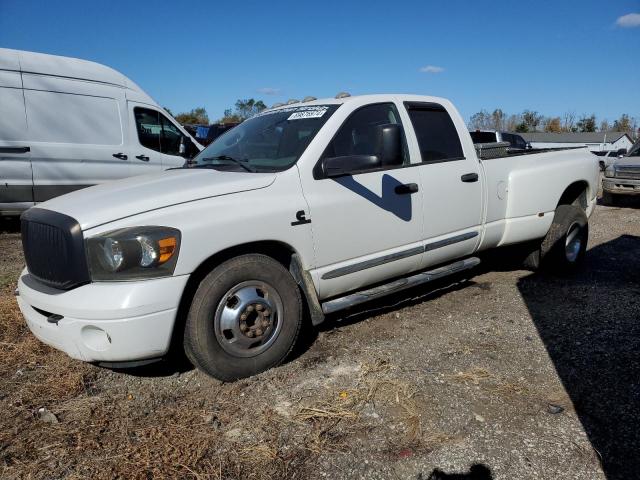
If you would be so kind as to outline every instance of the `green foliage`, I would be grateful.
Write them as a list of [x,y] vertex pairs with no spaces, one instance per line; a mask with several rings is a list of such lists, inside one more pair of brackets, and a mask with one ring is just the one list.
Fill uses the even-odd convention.
[[194,109],[187,113],[181,113],[174,116],[177,121],[182,124],[201,124],[206,125],[210,124],[208,115],[204,107],[199,107]]
[[579,119],[576,125],[578,129],[578,131],[583,132],[596,132],[596,117],[593,113],[590,117],[584,116]]
[[516,126],[515,131],[519,133],[525,133],[529,132],[529,128],[527,124],[524,121],[522,122]]
[[620,118],[614,121],[613,128],[614,131],[623,132],[627,132],[632,131],[631,120],[628,114],[623,114]]

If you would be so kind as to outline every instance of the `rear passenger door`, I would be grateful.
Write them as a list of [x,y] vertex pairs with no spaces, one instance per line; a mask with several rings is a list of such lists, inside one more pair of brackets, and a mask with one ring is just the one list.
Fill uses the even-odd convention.
[[423,267],[441,263],[473,253],[479,241],[483,205],[480,166],[472,151],[465,156],[458,132],[464,125],[456,127],[451,116],[444,106],[436,103],[412,102],[405,102],[405,106],[413,127],[421,158],[421,164],[418,168],[420,174],[424,224],[425,254],[423,258]]

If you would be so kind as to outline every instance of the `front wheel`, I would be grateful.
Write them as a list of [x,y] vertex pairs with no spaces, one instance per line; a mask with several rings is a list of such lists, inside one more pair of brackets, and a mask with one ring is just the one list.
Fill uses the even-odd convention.
[[184,343],[185,353],[194,365],[211,376],[223,381],[230,381],[253,375],[280,364],[293,349],[302,325],[302,303],[299,288],[290,274],[282,265],[270,257],[259,254],[247,254],[224,262],[203,279],[194,296],[185,327]]
[[583,262],[585,256],[588,238],[588,220],[585,213],[580,207],[573,205],[560,205],[556,209],[552,224],[540,247],[530,254],[525,263],[527,267],[536,270],[542,268],[560,272],[573,270]]

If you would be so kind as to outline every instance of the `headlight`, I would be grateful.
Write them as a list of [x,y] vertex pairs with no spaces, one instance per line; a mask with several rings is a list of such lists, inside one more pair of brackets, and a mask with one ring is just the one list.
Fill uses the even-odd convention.
[[150,226],[120,229],[87,239],[86,243],[89,266],[92,280],[97,281],[112,281],[144,279],[171,276],[175,269],[180,243],[180,231],[172,228]]
[[606,168],[604,173],[605,177],[615,177],[615,167],[612,165],[611,165],[607,167]]

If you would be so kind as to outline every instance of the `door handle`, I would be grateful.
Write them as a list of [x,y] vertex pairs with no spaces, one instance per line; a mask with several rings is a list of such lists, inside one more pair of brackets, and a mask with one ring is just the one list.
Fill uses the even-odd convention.
[[405,184],[397,185],[394,190],[396,194],[401,195],[406,194],[410,194],[415,193],[419,191],[419,186],[415,183],[407,183],[409,184]]
[[468,173],[461,176],[461,181],[464,182],[469,183],[478,181],[479,177],[477,173]]
[[125,154],[120,152],[120,153],[113,154],[112,156],[119,159],[123,160],[127,160],[128,158],[129,157]]
[[30,147],[25,146],[23,147],[0,147],[0,153],[26,153],[30,152]]
[[149,161],[149,157],[142,154],[141,155],[137,155],[135,158],[145,162]]

